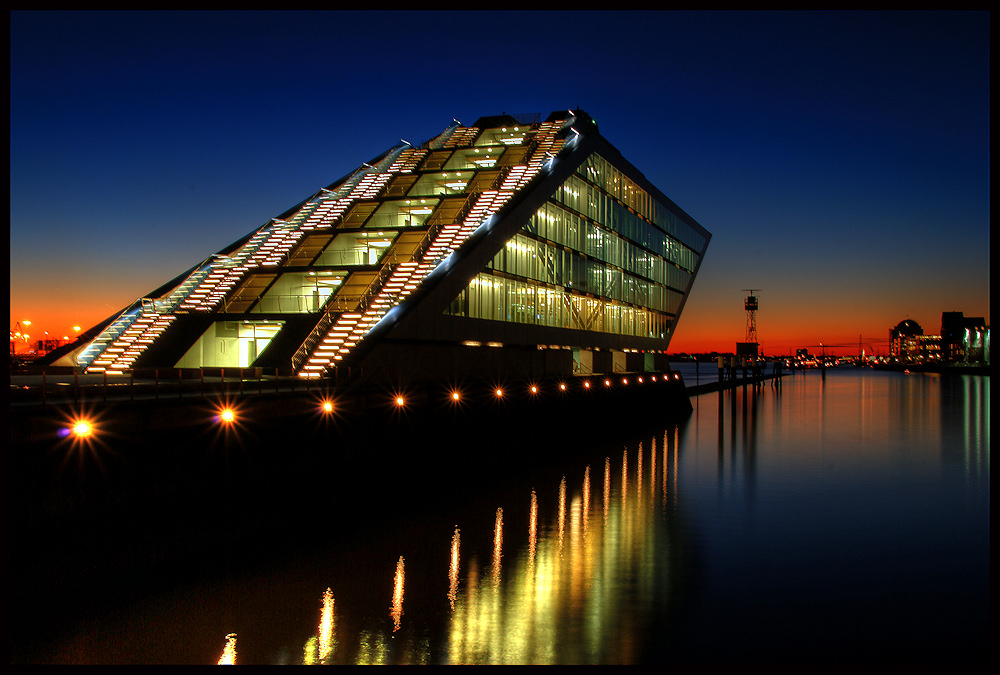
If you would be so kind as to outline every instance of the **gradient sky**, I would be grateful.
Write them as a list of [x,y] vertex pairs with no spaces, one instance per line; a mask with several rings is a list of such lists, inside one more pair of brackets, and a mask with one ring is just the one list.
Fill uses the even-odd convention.
[[654,184],[714,236],[671,344],[671,352],[730,351],[745,335],[744,289],[759,289],[758,335],[766,354],[829,345],[834,352],[885,351],[889,328],[908,317],[936,335],[943,310],[989,318],[989,12],[982,12],[318,12],[281,13],[11,12],[10,179],[11,322],[32,320],[32,339],[95,324],[402,140],[420,143],[440,133],[454,118],[469,126],[485,115],[583,108],[597,120],[601,133]]

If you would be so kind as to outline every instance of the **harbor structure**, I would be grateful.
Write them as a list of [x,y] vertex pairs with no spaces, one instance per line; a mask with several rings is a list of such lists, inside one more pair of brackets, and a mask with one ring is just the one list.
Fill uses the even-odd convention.
[[645,178],[599,131],[596,121],[583,111],[556,111],[546,118],[505,115],[482,117],[469,127],[454,120],[443,132],[419,146],[403,141],[155,289],[50,356],[47,364],[112,375],[142,369],[254,369],[311,379],[348,373],[378,379],[507,374],[516,376],[604,374],[669,370],[666,351],[712,235]]

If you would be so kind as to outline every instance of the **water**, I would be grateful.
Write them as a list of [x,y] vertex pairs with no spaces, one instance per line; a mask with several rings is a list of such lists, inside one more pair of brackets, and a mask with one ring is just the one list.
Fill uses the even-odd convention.
[[690,387],[712,383],[719,381],[718,364],[711,362],[701,362],[683,361],[681,362],[671,362],[670,366],[672,370],[679,372],[682,376],[686,386]]
[[987,663],[989,658],[989,379],[831,369],[790,375],[781,384],[696,397],[691,418],[637,441],[576,449],[551,481],[478,478],[481,490],[459,502],[400,503],[392,520],[370,523],[362,512],[301,514],[315,521],[316,543],[311,554],[283,556],[281,536],[258,543],[261,563],[248,565],[245,557],[186,586],[151,591],[148,597],[83,623],[36,660],[64,663],[435,663]]

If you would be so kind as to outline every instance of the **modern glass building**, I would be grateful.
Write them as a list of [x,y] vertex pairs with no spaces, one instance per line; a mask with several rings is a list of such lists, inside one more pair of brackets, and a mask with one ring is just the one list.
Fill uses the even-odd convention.
[[465,374],[558,375],[666,370],[665,353],[712,235],[646,180],[599,132],[596,122],[582,111],[560,111],[543,120],[503,115],[482,118],[468,128],[456,122],[421,147],[402,142],[134,303],[106,323],[92,329],[57,362],[89,372],[117,373],[139,368],[258,369],[313,378],[350,370],[376,377],[440,377]]

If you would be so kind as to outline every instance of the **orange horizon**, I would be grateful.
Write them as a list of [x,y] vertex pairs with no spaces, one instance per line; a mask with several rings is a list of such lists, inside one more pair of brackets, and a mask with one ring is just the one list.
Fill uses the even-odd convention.
[[[834,320],[826,323],[811,322],[806,325],[790,320],[780,323],[772,316],[765,322],[758,320],[758,341],[764,355],[792,355],[799,349],[807,349],[814,354],[824,353],[840,356],[858,355],[859,347],[866,354],[887,354],[889,332],[904,316],[881,319],[868,317],[857,324],[859,328],[849,329]],[[75,339],[81,333],[114,316],[131,302],[126,300],[113,310],[110,302],[88,307],[79,306],[71,312],[48,298],[31,311],[12,302],[10,324],[12,333],[19,322],[28,335],[30,344],[46,339]],[[736,343],[745,340],[745,317],[739,312],[729,311],[721,321],[716,314],[700,308],[689,307],[682,316],[668,350],[671,354],[735,353]],[[915,319],[929,335],[939,334],[939,318],[935,321],[931,312],[923,320]],[[26,351],[26,346],[22,342],[16,351]],[[967,311],[966,316],[980,316]]]

